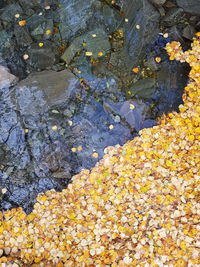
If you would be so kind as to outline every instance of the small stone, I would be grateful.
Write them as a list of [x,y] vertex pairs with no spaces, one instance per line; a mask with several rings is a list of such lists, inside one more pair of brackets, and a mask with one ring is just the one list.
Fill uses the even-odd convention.
[[112,125],[113,124],[109,125],[109,129],[111,130],[115,127]]
[[51,8],[50,5],[46,5],[48,6],[45,6],[45,10],[49,10]]
[[15,13],[15,18],[19,18],[20,16],[21,15],[17,13],[16,15]]
[[140,30],[138,29],[140,29],[140,25],[136,25],[136,29]]
[[77,148],[74,147],[70,150],[74,153],[77,151]]

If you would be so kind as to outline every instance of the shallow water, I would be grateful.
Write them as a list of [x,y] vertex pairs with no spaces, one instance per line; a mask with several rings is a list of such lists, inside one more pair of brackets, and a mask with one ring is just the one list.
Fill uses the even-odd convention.
[[[43,3],[23,0],[2,5],[0,12],[0,19],[3,26],[0,32],[1,38],[8,38],[10,45],[1,45],[2,64],[9,67],[12,73],[18,76],[20,81],[13,86],[1,86],[0,91],[0,189],[7,189],[6,193],[0,193],[1,209],[5,210],[18,206],[22,206],[26,212],[30,212],[38,193],[51,189],[62,190],[69,182],[72,176],[84,168],[91,168],[103,155],[103,151],[105,147],[118,144],[123,144],[138,134],[139,130],[145,127],[151,127],[156,124],[156,118],[164,112],[175,110],[182,101],[181,95],[187,78],[187,70],[184,65],[169,62],[165,52],[163,48],[170,38],[159,35],[161,15],[148,1],[119,1],[113,6],[110,1],[98,1],[90,0],[84,1],[84,7],[81,0],[47,1]],[[21,28],[27,35],[19,34],[18,23],[22,17],[28,24]],[[154,61],[157,56],[162,60],[159,64]],[[136,74],[131,70],[137,66],[139,70]],[[20,13],[20,18],[16,19],[16,12]],[[7,22],[8,14],[13,18]],[[28,59],[24,61],[24,55],[28,55]],[[48,36],[47,30],[52,31]]]

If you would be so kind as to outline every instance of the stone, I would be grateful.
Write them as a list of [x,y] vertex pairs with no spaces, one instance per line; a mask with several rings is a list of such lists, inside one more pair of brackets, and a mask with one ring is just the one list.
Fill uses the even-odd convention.
[[60,7],[58,11],[59,17],[60,17],[60,21],[59,28],[61,36],[63,40],[69,40],[70,38],[75,36],[78,32],[83,31],[86,29],[88,20],[93,16],[94,12],[92,8],[92,5],[97,1],[95,0],[84,0],[84,6],[80,0],[61,0],[60,3]]
[[[125,40],[125,44],[123,49],[124,55],[122,58],[128,67],[129,65],[131,70],[134,63],[136,65],[140,63],[144,56],[145,52],[147,48],[156,38],[159,32],[159,23],[160,15],[152,5],[146,0],[142,1],[138,0],[128,1],[124,4],[124,9],[125,17],[129,20],[125,28],[125,34],[124,38]],[[136,28],[136,25],[139,25],[139,29]]]
[[169,10],[163,18],[161,22],[162,22],[163,25],[169,27],[174,25],[180,22],[180,21],[183,17],[183,14],[184,12],[182,8],[175,8],[177,7],[173,8],[169,9]]
[[3,30],[1,31],[0,32],[0,52],[2,53],[4,52],[11,47],[11,39],[13,35],[13,33],[12,32],[8,32],[8,31]]
[[19,2],[21,6],[24,10],[31,9],[29,8],[41,7],[41,5],[42,1],[40,0],[19,0]]
[[48,30],[52,32],[53,32],[53,21],[52,19],[48,19],[44,21],[31,31],[31,35],[36,39],[45,38],[45,39],[49,39],[51,35],[52,34],[46,34],[47,29]]
[[196,14],[196,15],[200,16],[200,0],[178,0],[176,1],[178,6],[184,9],[184,11],[192,14]]
[[[34,109],[37,113],[37,107],[39,108],[38,112],[43,107],[46,101],[50,106],[57,105],[61,104],[66,101],[74,89],[79,83],[75,76],[68,70],[64,70],[60,72],[57,72],[49,70],[49,71],[36,72],[31,74],[25,79],[19,82],[16,88],[16,94],[18,102],[20,106],[21,112],[24,114],[32,112],[31,109]],[[20,90],[21,87],[21,92]]]
[[31,37],[27,28],[28,27],[20,27],[20,26],[16,24],[14,28],[14,32],[16,39],[18,45],[21,46],[26,46],[30,45],[33,41]]
[[0,65],[0,88],[8,87],[17,83],[18,79],[16,76],[12,75],[6,67]]
[[26,54],[30,55],[29,56],[29,60],[28,58],[27,63],[33,67],[35,69],[43,70],[49,68],[51,68],[56,61],[56,59],[54,49],[50,42],[48,41],[42,42],[43,43],[43,47],[39,47],[39,42],[37,43],[31,44],[29,48],[27,49]]
[[182,36],[187,39],[192,41],[193,37],[194,37],[196,32],[195,28],[191,25],[187,25],[183,30],[182,32]]
[[101,57],[97,54],[100,52],[104,55],[105,55],[109,52],[111,48],[108,36],[105,31],[101,26],[100,28],[96,28],[86,34],[80,36],[74,39],[70,45],[65,51],[61,58],[68,64],[69,64],[76,54],[77,52],[82,50],[83,48],[83,43],[85,44],[84,49],[89,52],[91,52],[91,57],[96,58]]
[[150,0],[150,2],[156,6],[160,7],[161,6],[165,4],[166,0]]
[[8,5],[4,8],[3,8],[1,15],[1,20],[7,22],[13,22],[14,18],[15,18],[15,14],[22,14],[23,12],[22,8],[21,7],[18,3],[15,3]]
[[156,88],[156,80],[153,78],[148,78],[140,80],[135,83],[134,84],[129,90],[132,92],[133,96],[136,96],[143,99],[151,99],[153,93],[155,92]]

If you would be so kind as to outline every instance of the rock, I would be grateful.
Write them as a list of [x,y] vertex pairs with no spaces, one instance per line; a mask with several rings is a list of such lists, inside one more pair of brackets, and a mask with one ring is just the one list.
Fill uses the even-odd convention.
[[166,0],[150,0],[150,2],[156,6],[160,7],[161,6],[165,4]]
[[17,83],[18,79],[17,77],[9,73],[9,70],[5,67],[0,65],[0,88],[8,87]]
[[[46,34],[46,31],[49,30],[52,32],[53,32],[53,25],[54,27],[53,21],[52,19],[48,19],[46,20],[41,23],[36,27],[32,30],[31,34],[35,39],[46,38],[44,39],[49,39],[51,36],[51,34]],[[44,38],[43,36],[44,34]]]
[[184,12],[182,8],[171,8],[166,14],[163,18],[161,22],[164,26],[168,26],[166,27],[172,26],[180,22],[180,21],[183,17],[183,14]]
[[69,47],[68,46],[61,57],[68,65],[74,57],[78,51],[79,51],[83,48],[82,45],[83,40],[82,36],[78,36],[80,37],[75,38],[72,42]]
[[196,31],[194,27],[190,25],[188,25],[183,29],[182,34],[183,37],[192,41],[192,40],[195,35]]
[[200,0],[178,0],[176,1],[178,6],[184,9],[184,11],[192,14],[196,14],[196,15],[200,16]]
[[20,27],[19,25],[15,25],[14,29],[14,33],[16,38],[16,40],[19,46],[26,46],[30,45],[33,41],[29,33],[27,28],[25,27]]
[[49,71],[44,71],[36,73],[31,74],[25,79],[19,82],[15,90],[18,103],[20,107],[21,112],[24,114],[28,113],[29,114],[32,112],[36,113],[41,112],[42,109],[45,108],[45,102],[47,102],[50,106],[54,105],[58,105],[64,103],[68,98],[75,88],[79,83],[76,78],[72,73],[67,70],[64,70],[60,72],[51,71],[51,70]]
[[3,8],[1,15],[1,20],[7,22],[13,22],[13,21],[15,18],[15,14],[22,14],[23,12],[22,8],[21,7],[18,3],[8,4],[5,8]]
[[134,84],[129,90],[131,91],[133,96],[136,96],[143,99],[151,99],[153,93],[155,92],[156,88],[156,80],[152,78],[148,78],[140,80],[135,83]]
[[[137,0],[133,1],[127,1],[124,8],[125,16],[128,20],[128,24],[125,28],[125,45],[123,49],[124,56],[123,54],[121,57],[122,60],[123,58],[127,66],[131,69],[134,61],[135,66],[140,63],[144,56],[146,50],[149,45],[154,41],[156,37],[159,32],[159,21],[160,15],[150,3],[146,0],[143,1]],[[137,30],[136,25],[140,25]]]
[[184,42],[180,31],[176,25],[171,27],[170,27],[168,31],[169,36],[171,39],[172,40],[178,41],[182,43]]
[[60,21],[59,28],[62,39],[67,40],[71,39],[70,38],[75,36],[78,32],[83,31],[86,29],[88,20],[93,16],[94,12],[93,8],[92,10],[92,5],[97,1],[95,0],[85,0],[83,6],[82,3],[80,0],[61,0],[60,3],[60,7],[58,11],[59,17],[60,17]]
[[29,60],[28,58],[27,62],[29,64],[35,69],[43,70],[52,67],[56,60],[56,58],[53,46],[52,45],[49,41],[41,42],[43,43],[43,47],[39,47],[39,41],[36,45],[35,43],[30,45],[30,46],[27,50],[26,54],[30,55],[29,56]]
[[0,52],[2,53],[9,49],[11,46],[11,39],[13,35],[13,33],[12,32],[8,32],[8,31],[3,30],[1,31],[0,32]]
[[[121,119],[122,124],[125,123],[126,127],[128,123],[128,125],[132,130],[133,128],[136,132],[137,131],[141,130],[143,127],[143,125],[147,118],[147,114],[149,113],[149,108],[143,101],[139,100],[131,100],[118,103],[114,103],[114,102],[110,100],[106,100],[103,104],[104,108],[108,111],[120,117]],[[134,107],[132,110],[131,106]]]
[[19,2],[21,6],[24,10],[31,9],[29,8],[41,7],[41,5],[42,1],[40,0],[19,0]]
[[92,53],[92,57],[95,58],[101,57],[97,54],[100,52],[104,54],[102,55],[106,55],[109,52],[111,48],[108,36],[103,28],[102,27],[100,28],[96,28],[86,34],[80,36],[74,39],[70,45],[65,51],[61,58],[68,64],[70,63],[70,62],[74,57],[77,52],[83,49],[83,43],[85,44],[84,49],[87,51]]

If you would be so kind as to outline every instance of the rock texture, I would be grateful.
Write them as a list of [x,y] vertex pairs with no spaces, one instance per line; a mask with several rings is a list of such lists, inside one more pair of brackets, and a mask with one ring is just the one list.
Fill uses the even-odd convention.
[[200,15],[200,0],[177,0],[177,2],[178,6],[183,8],[186,12],[198,15]]

